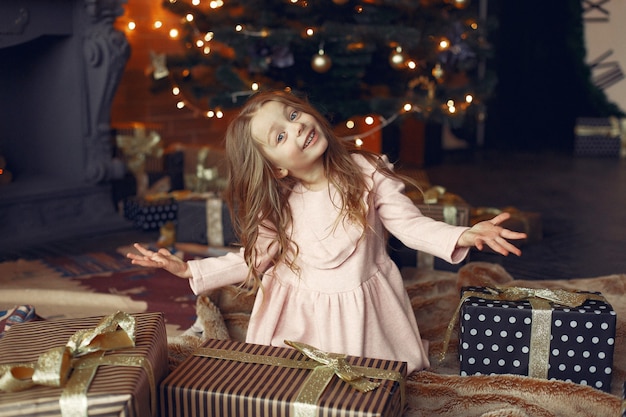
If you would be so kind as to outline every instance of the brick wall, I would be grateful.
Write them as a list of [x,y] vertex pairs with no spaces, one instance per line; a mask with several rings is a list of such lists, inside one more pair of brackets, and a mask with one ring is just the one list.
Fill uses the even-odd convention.
[[[124,15],[117,19],[116,28],[124,32],[131,46],[131,55],[126,67],[112,105],[111,119],[113,127],[127,125],[131,123],[159,124],[164,146],[174,143],[220,146],[224,130],[228,122],[229,114],[221,119],[211,119],[196,115],[190,110],[176,108],[177,100],[168,88],[161,89],[157,92],[150,91],[154,85],[150,72],[151,63],[150,52],[163,53],[182,53],[183,47],[181,40],[169,38],[168,32],[172,28],[180,28],[179,21],[180,17],[169,12],[162,7],[160,1],[148,0],[129,0]],[[159,29],[155,29],[152,24],[157,20],[163,21],[163,26]],[[136,28],[131,31],[126,25],[131,21],[135,22]]]

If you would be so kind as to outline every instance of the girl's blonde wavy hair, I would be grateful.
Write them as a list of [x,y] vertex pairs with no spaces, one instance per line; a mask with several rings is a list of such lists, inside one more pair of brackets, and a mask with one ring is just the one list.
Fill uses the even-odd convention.
[[350,145],[336,136],[326,118],[304,99],[283,91],[259,92],[249,99],[240,112],[231,122],[226,130],[225,141],[229,179],[225,195],[230,211],[234,229],[244,250],[244,257],[249,269],[248,276],[243,286],[253,291],[259,288],[262,271],[255,270],[256,260],[258,256],[256,244],[260,228],[266,228],[275,233],[278,248],[272,260],[273,265],[283,262],[296,272],[298,268],[295,262],[298,254],[297,245],[290,240],[289,231],[292,224],[292,215],[289,203],[289,196],[297,180],[289,176],[279,179],[274,174],[274,167],[263,155],[259,142],[253,138],[251,131],[251,120],[260,108],[269,101],[276,101],[313,116],[321,126],[322,134],[328,139],[328,146],[322,157],[326,176],[331,184],[340,190],[341,200],[339,221],[345,217],[363,229],[367,228],[367,205],[364,199],[368,186],[361,168],[355,163],[350,154],[356,152],[362,154],[385,175],[396,176],[378,155],[349,147]]

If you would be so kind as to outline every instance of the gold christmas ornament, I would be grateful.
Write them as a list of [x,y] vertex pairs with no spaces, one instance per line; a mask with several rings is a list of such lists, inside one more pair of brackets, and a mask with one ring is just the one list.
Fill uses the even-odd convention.
[[332,64],[330,57],[324,54],[324,50],[319,50],[318,54],[314,55],[311,61],[311,66],[313,70],[319,73],[325,73],[331,68]]

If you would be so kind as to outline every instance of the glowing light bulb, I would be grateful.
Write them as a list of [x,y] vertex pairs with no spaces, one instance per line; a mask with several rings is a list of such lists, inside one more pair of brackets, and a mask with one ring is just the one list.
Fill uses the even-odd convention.
[[186,15],[185,18],[186,21],[191,22],[194,20],[194,16],[190,13]]
[[179,35],[179,31],[176,29],[174,28],[170,30],[169,33],[170,38],[174,39],[178,37]]
[[254,81],[251,85],[251,90],[256,91],[260,90],[259,89],[259,84],[255,82]]
[[197,6],[200,4],[200,0],[192,0],[192,5]]
[[208,46],[205,46],[203,49],[203,53],[206,55],[210,54],[211,50],[212,49]]
[[173,87],[172,92],[174,96],[175,94],[175,96],[180,94],[180,89],[177,87]]
[[374,122],[374,118],[371,116],[367,116],[365,119],[365,123],[368,125],[372,125]]
[[215,112],[213,110],[209,110],[209,112],[208,110],[206,114],[207,116],[207,117],[211,118],[215,116]]
[[235,26],[235,31],[240,32],[243,30],[243,26],[240,24],[239,24]]
[[215,113],[216,117],[218,118],[222,118],[224,117],[224,113],[220,110],[217,110]]
[[406,112],[410,111],[412,109],[412,105],[410,103],[406,103],[405,105],[404,103],[403,110]]
[[348,120],[346,123],[346,127],[349,129],[353,129],[355,126],[355,122],[352,120]]
[[204,41],[200,39],[196,40],[196,45],[198,48],[202,48],[204,45]]
[[309,36],[313,36],[314,34],[314,29],[312,28],[307,28],[306,31],[306,35]]
[[471,94],[467,94],[465,97],[465,101],[468,103],[472,103],[473,101],[473,96]]
[[409,69],[416,69],[417,65],[415,61],[411,60],[409,60],[406,64]]
[[153,23],[153,27],[156,29],[160,29],[162,26],[164,24],[160,21],[158,20]]
[[204,40],[208,42],[212,40],[214,37],[214,32],[207,32],[204,37]]
[[185,107],[185,103],[183,101],[179,101],[178,103],[177,101],[176,107],[179,109],[181,109]]
[[127,25],[128,29],[131,30],[131,31],[136,29],[136,23],[134,21],[130,21]]
[[355,139],[355,145],[360,148],[360,147],[363,146],[363,142],[364,143],[362,139],[359,138]]

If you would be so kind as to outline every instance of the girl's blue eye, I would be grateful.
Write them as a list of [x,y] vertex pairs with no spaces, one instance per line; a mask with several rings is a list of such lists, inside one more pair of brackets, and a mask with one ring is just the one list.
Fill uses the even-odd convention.
[[280,133],[277,137],[277,143],[279,143],[283,140],[285,135],[284,133]]
[[297,117],[298,113],[297,111],[292,111],[294,112],[291,112],[289,116],[290,120],[292,120],[292,121]]

